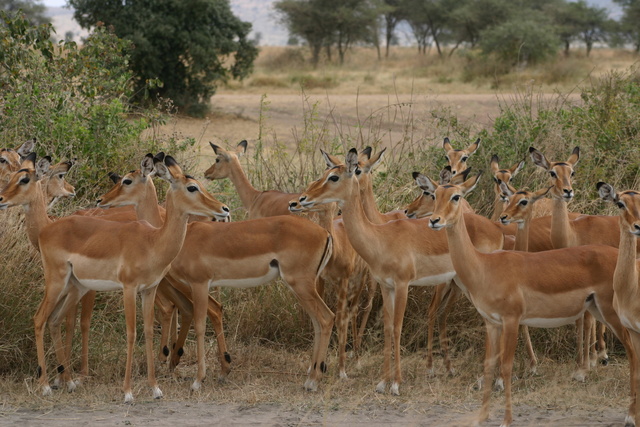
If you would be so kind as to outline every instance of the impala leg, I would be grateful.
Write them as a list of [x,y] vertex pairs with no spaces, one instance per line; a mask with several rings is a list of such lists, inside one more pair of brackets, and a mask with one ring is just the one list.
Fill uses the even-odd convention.
[[145,340],[145,347],[147,362],[147,369],[148,383],[153,392],[153,396],[156,400],[163,396],[161,389],[159,388],[155,374],[153,343],[154,304],[156,299],[156,286],[146,289],[141,292],[143,320]]
[[[69,355],[68,359],[71,360],[72,347],[77,315],[78,307],[77,306],[73,307],[70,307],[65,317],[65,350]],[[57,389],[64,381],[60,372],[58,372],[58,376],[54,379],[53,389]],[[49,325],[51,332],[53,338],[54,331],[52,327],[51,321],[49,321]]]
[[[485,344],[484,377],[483,383],[488,385],[492,383],[496,362],[499,355],[500,348],[501,326],[492,324],[485,320],[485,324],[487,333]],[[477,422],[479,423],[485,421],[489,415],[489,408],[491,392],[492,392],[491,387],[485,386],[483,389],[483,396],[481,409],[477,417]]]
[[132,374],[133,354],[136,337],[136,290],[134,285],[124,285],[123,297],[126,327],[127,353],[124,384],[123,385],[123,389],[125,396],[124,403],[133,403],[134,398],[132,390]]
[[166,296],[162,290],[158,289],[156,296],[155,304],[158,310],[158,316],[161,326],[160,353],[159,351],[158,358],[160,362],[165,362],[170,352],[170,344],[175,342],[175,334],[172,341],[171,338],[175,330],[173,321],[175,312],[175,307],[172,301]]
[[529,367],[532,374],[535,374],[537,369],[537,362],[538,364],[537,358],[533,349],[531,340],[528,328],[525,324],[522,328],[522,333],[525,343],[526,348],[530,361]]
[[408,283],[396,283],[395,302],[395,307],[393,320],[394,324],[393,333],[394,343],[394,380],[390,389],[391,394],[395,395],[399,395],[399,386],[402,381],[401,362],[401,337],[404,313],[405,313],[408,294]]
[[367,300],[362,312],[362,317],[358,331],[357,336],[353,339],[355,339],[355,348],[361,348],[363,335],[373,306],[373,300],[375,296],[377,289],[378,285],[376,280],[372,277],[370,273],[367,273],[368,278],[367,295]]
[[600,361],[600,363],[604,365],[608,365],[608,357],[605,338],[606,324],[600,323],[597,329],[598,334],[597,339],[597,357]]
[[292,279],[288,277],[283,277],[295,294],[303,309],[307,312],[311,319],[314,327],[314,348],[312,356],[311,371],[309,376],[304,385],[305,390],[316,391],[318,383],[323,374],[327,370],[326,357],[335,316],[320,297],[317,292],[315,282],[315,278],[309,279]]
[[386,391],[386,385],[389,383],[391,375],[391,363],[392,341],[394,326],[394,311],[395,307],[394,302],[395,292],[395,288],[385,285],[380,286],[383,300],[383,312],[384,334],[384,349],[383,351],[384,357],[382,378],[376,387],[376,392],[383,393]]
[[640,357],[640,333],[632,330],[628,330],[633,349],[633,365],[631,358],[629,356],[632,397],[634,403],[633,408],[625,420],[625,427],[631,427],[640,423],[640,416],[639,412],[640,406],[640,363],[639,365]]
[[198,367],[196,377],[191,387],[194,391],[199,390],[206,374],[206,370],[204,337],[206,328],[206,322],[208,294],[208,283],[191,283],[193,307],[194,328],[196,336]]
[[452,367],[449,352],[449,341],[447,333],[447,319],[453,305],[459,294],[458,286],[453,286],[451,282],[448,285],[449,289],[445,296],[444,308],[441,312],[439,318],[439,340],[441,349],[443,354],[444,364],[446,371],[449,375],[454,375],[454,370]]
[[347,379],[348,377],[346,373],[346,346],[348,330],[348,323],[349,317],[347,313],[347,307],[348,279],[343,278],[339,281],[338,290],[338,298],[335,317],[336,319],[338,342],[338,357],[339,375],[341,379]]
[[586,377],[586,373],[588,370],[588,348],[585,348],[584,341],[584,332],[585,320],[584,316],[576,320],[577,348],[578,349],[577,356],[577,363],[578,367],[576,371],[573,376],[575,380],[580,382],[584,382]]
[[501,427],[508,427],[512,421],[512,392],[511,388],[512,384],[512,374],[514,357],[516,348],[519,328],[519,319],[505,319],[503,322],[503,327],[501,343],[501,374],[504,381],[505,393],[505,414]]
[[89,374],[89,341],[91,317],[94,309],[96,295],[96,291],[89,291],[82,297],[81,302],[82,308],[80,321],[82,345],[81,357],[80,379],[88,378]]
[[427,340],[426,361],[427,374],[434,377],[435,373],[433,366],[433,342],[434,330],[436,315],[442,301],[442,296],[445,291],[446,283],[442,283],[435,287],[435,291],[428,308],[428,316],[427,320],[428,332]]
[[[72,380],[71,369],[70,365],[71,353],[62,339],[61,326],[64,318],[68,321],[70,313],[75,315],[77,306],[80,296],[77,288],[71,287],[69,291],[65,296],[57,305],[55,309],[50,316],[48,322],[58,364],[57,370],[62,383],[67,385],[67,390],[70,392],[75,391],[76,385]],[[73,328],[70,333],[73,334]]]
[[223,326],[223,320],[222,305],[212,297],[208,297],[208,308],[207,313],[215,332],[218,348],[218,353],[220,364],[220,374],[219,379],[224,380],[228,375],[231,370],[231,357],[228,353],[226,343]]

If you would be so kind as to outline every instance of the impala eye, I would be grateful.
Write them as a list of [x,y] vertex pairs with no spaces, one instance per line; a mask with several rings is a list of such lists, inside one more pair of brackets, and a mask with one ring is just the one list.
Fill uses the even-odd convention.
[[5,158],[0,158],[0,163],[6,163],[7,162]]
[[58,177],[59,179],[63,179],[64,178],[64,174],[59,174]]
[[122,181],[123,185],[128,185],[132,184],[132,180],[130,179],[125,179]]
[[461,196],[459,195],[454,195],[451,199],[452,201],[457,202],[458,202]]
[[621,209],[624,209],[625,208],[625,204],[623,202],[619,201],[615,204]]
[[339,177],[335,175],[331,176],[327,179],[333,182],[337,182],[339,179]]
[[549,172],[551,177],[554,178],[558,177],[557,176],[555,172],[553,171],[551,171]]
[[26,184],[30,182],[30,178],[27,176],[26,176],[20,180],[19,183],[22,184]]
[[360,175],[362,173],[361,169],[357,168],[355,172],[356,175]]
[[518,203],[522,206],[526,206],[528,204],[528,200],[524,199],[522,200]]
[[218,158],[217,157],[215,161],[217,162],[215,163],[218,163],[220,162],[220,159]]
[[572,177],[576,174],[575,173],[573,170],[571,173],[571,177]]
[[464,156],[461,158],[461,162],[466,162],[468,158],[468,156]]
[[194,185],[191,185],[187,187],[187,190],[192,193],[198,191],[198,187]]

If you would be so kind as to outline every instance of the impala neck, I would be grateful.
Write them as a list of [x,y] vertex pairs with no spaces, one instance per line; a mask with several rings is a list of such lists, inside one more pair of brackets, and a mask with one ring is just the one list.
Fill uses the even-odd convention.
[[151,178],[147,176],[147,182],[144,187],[144,193],[139,203],[135,204],[135,209],[138,220],[145,220],[155,227],[160,227],[163,225],[163,221],[160,212],[157,196],[156,189]]
[[528,251],[529,231],[530,229],[531,217],[527,217],[524,222],[517,224],[517,229],[515,237],[515,241],[514,250],[519,251],[524,251],[524,252]]
[[357,179],[352,178],[348,185],[349,191],[344,200],[341,207],[343,220],[349,241],[358,254],[370,265],[376,265],[376,259],[379,255],[374,248],[379,247],[378,242],[380,238],[375,229],[375,224],[371,222],[365,213]]
[[570,240],[572,234],[568,214],[567,202],[559,198],[553,198],[552,216],[551,223],[551,237],[552,245],[555,249],[573,246],[572,242]]
[[166,206],[166,215],[164,223],[158,231],[155,250],[157,250],[157,259],[168,259],[170,263],[177,255],[181,249],[185,239],[189,214],[179,206],[175,198],[172,190],[167,191]]
[[34,247],[39,250],[39,236],[41,229],[53,221],[48,217],[46,208],[45,197],[42,189],[41,182],[35,182],[36,188],[32,199],[29,204],[23,205],[25,213],[25,223],[29,240]]
[[361,199],[361,204],[364,210],[364,213],[370,222],[374,224],[382,224],[386,222],[384,215],[378,210],[373,190],[372,181],[370,175],[368,175],[364,184],[361,185],[360,197]]
[[504,203],[501,199],[499,193],[495,198],[494,202],[493,213],[491,217],[491,221],[495,222],[499,220],[500,216],[503,212],[504,208]]
[[626,230],[621,221],[620,226],[620,241],[617,262],[614,277],[613,287],[618,301],[636,301],[638,290],[638,275],[636,257],[636,248],[637,238]]
[[480,258],[480,254],[475,248],[468,233],[462,212],[459,210],[457,214],[457,218],[452,226],[446,228],[450,256],[456,273],[470,292],[477,288],[476,284],[477,278],[482,276],[482,263]]
[[233,159],[230,163],[230,172],[229,177],[236,188],[242,203],[246,210],[250,210],[254,200],[261,192],[255,189],[250,182],[237,159]]

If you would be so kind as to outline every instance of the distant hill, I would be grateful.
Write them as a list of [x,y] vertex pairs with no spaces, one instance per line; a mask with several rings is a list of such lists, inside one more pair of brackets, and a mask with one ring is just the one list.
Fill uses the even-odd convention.
[[[286,45],[288,38],[288,30],[279,24],[272,4],[277,0],[230,0],[231,9],[238,17],[244,21],[252,23],[253,29],[250,38],[254,39],[259,32],[260,35],[260,45]],[[64,39],[67,32],[72,32],[76,41],[78,41],[89,33],[80,27],[73,19],[73,10],[59,7],[49,7],[46,14],[52,18],[52,22],[57,32],[57,38]],[[621,16],[621,8],[611,0],[586,0],[590,4],[609,9],[611,18],[617,18]]]

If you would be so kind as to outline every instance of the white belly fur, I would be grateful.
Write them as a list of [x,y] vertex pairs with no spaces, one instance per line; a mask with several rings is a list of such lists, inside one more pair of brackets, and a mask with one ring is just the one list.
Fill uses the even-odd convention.
[[229,279],[209,280],[209,287],[228,287],[243,288],[256,287],[267,283],[276,279],[279,275],[279,267],[271,267],[266,275],[258,277],[246,277],[234,279]]

